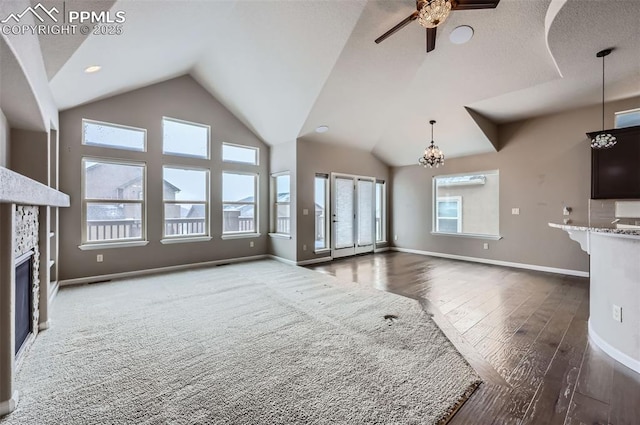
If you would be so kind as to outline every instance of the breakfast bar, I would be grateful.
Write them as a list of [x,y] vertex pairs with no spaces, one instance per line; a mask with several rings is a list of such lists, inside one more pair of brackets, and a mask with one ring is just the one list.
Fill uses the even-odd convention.
[[571,239],[579,243],[584,251],[590,254],[590,303],[589,336],[592,341],[610,356],[640,374],[640,226],[633,226],[622,224],[601,225],[597,226],[549,223],[549,226],[566,231]]

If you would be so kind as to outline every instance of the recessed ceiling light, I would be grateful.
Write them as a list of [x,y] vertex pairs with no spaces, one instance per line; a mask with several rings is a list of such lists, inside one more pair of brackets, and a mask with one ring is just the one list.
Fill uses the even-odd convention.
[[472,36],[473,38],[474,31],[472,27],[466,25],[462,25],[457,27],[452,30],[449,37],[451,42],[455,44],[463,44],[471,40]]
[[93,73],[97,72],[101,70],[101,66],[97,65],[93,65],[86,68],[85,68],[84,72],[87,73]]
[[318,126],[315,131],[318,133],[324,133],[328,131],[329,129],[329,127],[325,125],[320,125],[322,126]]

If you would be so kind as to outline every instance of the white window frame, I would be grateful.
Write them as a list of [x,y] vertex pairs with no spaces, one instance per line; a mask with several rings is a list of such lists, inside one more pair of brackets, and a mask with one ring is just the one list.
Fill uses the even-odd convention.
[[[146,162],[140,161],[131,161],[118,159],[94,157],[82,157],[81,164],[81,197],[82,201],[81,224],[81,238],[82,242],[79,248],[83,250],[116,247],[120,247],[144,245],[148,244],[147,237],[147,210],[146,206],[147,194],[147,177],[146,179],[147,167]],[[117,199],[87,198],[86,193],[86,162],[106,163],[120,165],[142,167],[142,189],[143,194],[142,199],[131,200]],[[133,238],[109,239],[95,240],[91,241],[87,239],[87,209],[89,203],[120,204],[141,204],[141,225],[140,237]]]
[[[258,147],[233,143],[223,142],[221,146],[221,158],[223,163],[240,164],[250,166],[259,166],[260,152],[260,148]],[[224,146],[230,146],[234,147],[247,149],[255,151],[255,163],[241,161],[225,160],[224,157]]]
[[[124,125],[103,121],[101,121],[83,118],[81,123],[82,129],[82,145],[87,146],[102,148],[131,151],[138,152],[147,152],[147,129]],[[142,149],[135,148],[131,147],[121,146],[117,146],[105,144],[89,143],[86,142],[85,133],[85,123],[95,124],[107,127],[113,127],[122,129],[131,130],[138,132],[142,132],[144,136],[143,146]]]
[[[163,166],[163,172],[162,185],[164,185],[164,172],[165,168],[176,169],[180,169],[194,171],[205,171],[205,200],[164,200],[164,186],[163,189],[162,225],[163,243],[169,243],[169,241],[176,241],[191,239],[201,239],[203,238],[210,239],[210,222],[209,218],[210,204],[210,199],[209,195],[210,191],[210,171],[208,168],[198,167],[193,167],[178,165],[167,164]],[[204,233],[196,233],[180,235],[166,235],[166,205],[174,205],[176,204],[181,204],[204,205],[204,211],[205,218],[204,229]]]
[[[330,195],[330,179],[328,174],[318,173],[314,175],[314,208],[313,212],[314,216],[314,253],[328,252],[331,251],[331,235],[330,218],[331,214],[330,203],[331,196]],[[324,226],[324,232],[325,246],[322,248],[315,248],[315,236],[317,232],[315,216],[315,179],[319,179],[317,178],[324,179],[325,183],[324,190],[325,207],[323,224]]]
[[[449,232],[444,232],[439,229],[440,225],[439,220],[457,220],[457,234],[462,232],[462,196],[446,196],[444,197],[439,197],[436,199],[434,211],[434,225],[433,227],[437,233],[451,233]],[[454,201],[457,203],[457,214],[455,218],[449,217],[440,217],[438,214],[438,204],[442,202],[451,202]]]
[[387,210],[386,199],[386,182],[383,180],[376,180],[376,188],[375,192],[376,196],[376,208],[377,206],[377,196],[378,192],[377,189],[380,184],[382,188],[381,193],[381,202],[380,215],[381,213],[380,222],[380,230],[381,238],[377,240],[377,234],[375,235],[376,239],[376,244],[383,244],[387,242],[386,219]]
[[[222,177],[221,181],[222,185],[221,195],[222,199],[222,238],[245,237],[249,237],[259,235],[259,201],[258,197],[259,189],[259,173],[225,170],[222,173]],[[249,175],[254,177],[254,203],[246,202],[228,201],[224,200],[224,174]],[[254,227],[253,231],[247,231],[229,232],[224,230],[224,209],[225,205],[249,205],[254,204]]]
[[[211,159],[211,129],[210,125],[190,121],[164,116],[162,118],[162,134],[163,138],[162,143],[162,149],[163,155],[174,156],[178,157],[191,158],[203,159],[207,160]],[[207,132],[207,151],[206,156],[197,155],[184,153],[168,152],[165,150],[164,139],[164,127],[165,121],[170,121],[182,124],[205,128],[206,128]]]
[[[290,171],[284,171],[286,172],[273,173],[271,176],[272,180],[272,218],[272,230],[271,234],[274,235],[291,236],[291,227],[290,229],[291,221],[289,224],[289,232],[279,232],[277,223],[278,217],[278,206],[289,206],[289,221],[291,218],[291,202],[282,202],[278,201],[278,197],[277,180],[278,177],[287,176],[291,177]],[[290,201],[291,199],[291,181],[289,181],[289,189]]]

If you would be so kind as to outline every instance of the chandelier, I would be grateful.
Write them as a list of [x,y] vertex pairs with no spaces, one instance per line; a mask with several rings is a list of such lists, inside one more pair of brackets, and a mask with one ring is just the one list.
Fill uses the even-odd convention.
[[605,57],[611,53],[613,49],[609,48],[598,52],[596,56],[602,58],[602,132],[596,135],[591,141],[591,148],[596,149],[601,149],[608,148],[614,146],[617,142],[616,137],[609,133],[605,133],[604,118],[604,105],[605,99],[604,95],[605,75]]
[[422,4],[419,8],[418,19],[419,24],[425,28],[435,28],[444,22],[448,16],[451,10],[451,4],[449,0],[422,0]]
[[431,168],[435,167],[439,167],[440,165],[444,165],[444,155],[437,145],[435,145],[433,138],[433,125],[437,122],[434,120],[430,120],[431,128],[431,142],[429,146],[425,149],[423,156],[419,158],[418,162],[426,168],[427,166]]

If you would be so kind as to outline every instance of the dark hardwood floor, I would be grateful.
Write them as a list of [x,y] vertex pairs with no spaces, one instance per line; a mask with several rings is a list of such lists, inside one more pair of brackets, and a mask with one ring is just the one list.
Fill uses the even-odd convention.
[[640,376],[609,357],[588,341],[587,324],[589,313],[589,279],[394,252],[358,256],[308,267],[314,270],[419,300],[449,338],[485,381],[450,421],[450,425],[473,424],[495,424],[640,425]]

